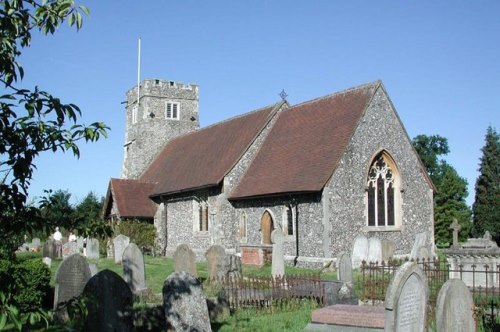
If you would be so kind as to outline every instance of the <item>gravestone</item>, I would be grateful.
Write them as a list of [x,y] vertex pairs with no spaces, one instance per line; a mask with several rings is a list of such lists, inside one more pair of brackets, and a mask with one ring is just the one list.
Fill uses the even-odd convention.
[[114,250],[113,241],[110,239],[109,239],[106,244],[106,254],[107,258],[114,258]]
[[464,282],[459,279],[448,279],[439,292],[436,304],[436,322],[437,332],[456,331],[466,332],[471,331],[475,331],[474,310],[474,303],[470,291]]
[[91,272],[91,276],[95,276],[93,275],[97,274],[98,271],[97,266],[97,265],[92,263],[88,265],[90,266],[89,267]]
[[387,263],[393,256],[395,251],[395,243],[392,241],[387,239],[383,239],[381,240],[382,254],[382,260]]
[[426,311],[429,291],[428,290],[427,278],[421,268],[414,262],[406,262],[396,271],[392,278],[386,293],[385,302],[385,331],[393,332],[396,331],[424,331],[426,323]]
[[421,233],[416,234],[414,243],[410,255],[410,259],[414,260],[418,259],[419,252],[421,247],[427,247],[427,233],[423,232]]
[[89,259],[99,259],[100,255],[99,254],[99,242],[97,239],[93,238],[89,238],[87,239],[86,252],[86,257]]
[[52,259],[49,257],[43,257],[42,260],[42,262],[50,268],[51,268]]
[[74,242],[68,242],[62,245],[62,258],[65,259],[74,254],[78,253],[77,244]]
[[272,277],[285,276],[284,256],[283,247],[284,239],[284,235],[282,229],[274,229],[271,234],[271,240],[273,244],[272,259]]
[[[80,295],[91,276],[91,272],[88,263],[84,257],[78,254],[74,254],[63,260],[63,261],[58,268],[55,280],[54,309],[56,309],[60,304]],[[61,316],[66,316],[63,312]]]
[[225,250],[222,246],[218,245],[213,245],[206,251],[205,255],[207,262],[208,275],[210,279],[215,279],[219,280],[226,277],[227,273],[225,266],[226,255]]
[[92,277],[85,286],[83,293],[89,299],[88,312],[85,323],[86,331],[134,331],[132,312],[133,294],[124,280],[117,274],[107,269],[105,269]]
[[174,268],[175,272],[179,272],[183,271],[188,273],[197,278],[196,258],[195,253],[191,250],[187,244],[180,244],[176,249],[173,255],[174,264]]
[[351,258],[348,253],[341,253],[338,258],[337,261],[337,279],[346,283],[352,283],[352,262]]
[[44,257],[48,257],[52,259],[54,259],[57,257],[56,252],[56,245],[54,241],[52,240],[48,240],[43,244],[42,255]]
[[143,255],[139,248],[134,243],[130,243],[125,249],[123,253],[122,261],[123,269],[123,273],[124,279],[130,288],[133,293],[137,293],[146,290],[145,268]]
[[428,249],[424,246],[425,247],[420,247],[418,251],[418,260],[422,261],[427,262],[430,260],[431,256]]
[[78,250],[78,252],[83,252],[84,244],[84,238],[80,236],[79,235],[76,239],[77,246]]
[[362,261],[366,261],[368,257],[368,240],[365,236],[361,235],[356,238],[353,245],[352,256],[352,266],[353,268],[357,268],[361,267],[362,263]]
[[120,264],[122,263],[122,258],[123,252],[130,242],[130,238],[122,234],[121,234],[116,237],[113,240],[114,253],[114,257],[115,263]]
[[31,244],[33,248],[39,248],[41,245],[41,240],[38,238],[33,238]]
[[382,261],[382,244],[380,239],[375,237],[371,237],[368,242],[368,262],[373,263],[377,262],[381,263]]
[[461,226],[458,222],[457,219],[454,219],[453,223],[451,224],[449,228],[453,230],[453,240],[452,247],[459,247],[459,244],[458,235],[461,230]]
[[165,281],[163,289],[163,296],[165,315],[167,323],[167,328],[177,331],[211,331],[211,327],[210,322],[206,299],[203,294],[201,283],[193,276],[185,272],[174,272]]

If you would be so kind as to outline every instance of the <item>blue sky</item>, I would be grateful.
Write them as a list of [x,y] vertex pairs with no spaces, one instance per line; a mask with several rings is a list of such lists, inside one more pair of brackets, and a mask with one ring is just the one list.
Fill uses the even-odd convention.
[[91,16],[84,19],[83,29],[77,32],[64,26],[51,38],[35,34],[31,47],[25,50],[21,60],[26,72],[24,87],[39,86],[66,101],[79,105],[83,112],[83,122],[104,121],[111,129],[108,139],[95,143],[82,145],[80,159],[60,153],[42,155],[36,160],[37,168],[30,189],[30,197],[42,195],[44,189],[69,190],[76,204],[90,191],[105,195],[109,177],[119,177],[123,155],[125,93],[137,83],[137,40],[142,39],[141,79],[156,78],[200,85],[200,120],[203,127],[278,101],[280,90],[285,89],[290,103],[294,104],[379,79],[383,82],[410,137],[438,134],[448,139],[451,152],[446,158],[469,183],[468,204],[472,204],[479,160],[487,127],[491,125],[500,131],[500,1],[196,1],[181,1],[81,1],[91,10]]

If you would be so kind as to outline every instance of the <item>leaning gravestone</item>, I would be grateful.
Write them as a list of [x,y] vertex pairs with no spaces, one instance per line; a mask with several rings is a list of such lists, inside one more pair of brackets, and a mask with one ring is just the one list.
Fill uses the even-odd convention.
[[415,260],[420,258],[419,256],[418,258],[420,248],[426,246],[427,240],[427,233],[424,232],[416,234],[415,239],[410,256],[410,260],[411,259]]
[[173,255],[174,264],[174,268],[175,272],[179,272],[184,271],[196,277],[197,277],[196,258],[195,253],[191,250],[187,244],[180,244],[176,249]]
[[48,257],[52,259],[54,259],[57,257],[56,250],[56,245],[54,241],[52,240],[48,240],[43,244],[42,255],[44,257]]
[[134,331],[132,312],[133,296],[131,291],[123,279],[117,274],[107,269],[105,269],[92,277],[85,286],[83,293],[85,297],[89,299],[88,312],[85,323],[87,331]]
[[474,308],[474,303],[470,291],[464,282],[459,279],[449,279],[442,287],[438,295],[436,306],[436,322],[437,332],[456,331],[464,332],[475,331]]
[[271,240],[273,244],[272,259],[272,277],[285,276],[284,257],[283,247],[284,239],[284,235],[282,229],[274,229],[271,234]]
[[222,279],[226,277],[225,264],[226,255],[225,250],[222,246],[218,245],[213,245],[206,251],[205,255],[207,262],[207,266],[209,278],[218,280]]
[[77,243],[75,242],[68,242],[62,245],[62,258],[65,259],[74,254],[78,253]]
[[353,268],[357,268],[361,267],[362,263],[362,261],[366,261],[368,257],[368,240],[365,236],[361,235],[356,238],[354,242],[352,254],[352,266]]
[[352,261],[350,256],[346,253],[341,253],[337,261],[337,279],[346,283],[352,283]]
[[426,311],[429,291],[428,290],[427,279],[424,273],[417,263],[413,262],[406,262],[395,273],[388,287],[385,299],[385,327],[384,331],[394,332],[395,331],[425,331],[426,319]]
[[122,263],[122,258],[123,252],[130,242],[130,238],[124,235],[121,234],[119,235],[113,239],[114,255],[115,263],[120,264]]
[[371,263],[377,263],[375,262],[381,263],[382,261],[382,243],[380,239],[375,237],[371,237],[368,242],[368,262]]
[[143,255],[141,251],[136,244],[130,243],[125,249],[123,253],[122,262],[124,275],[124,279],[130,288],[133,293],[137,293],[146,290],[145,268]]
[[67,313],[66,309],[60,306],[71,299],[80,295],[91,276],[91,272],[88,263],[84,257],[78,254],[71,255],[63,261],[58,268],[55,280],[54,307],[57,311],[57,316],[62,320],[67,320]]
[[176,331],[211,331],[211,327],[210,322],[206,299],[203,294],[201,283],[193,276],[185,272],[174,272],[165,281],[163,289],[163,296],[165,315],[167,323],[167,327]]
[[86,257],[89,259],[99,259],[100,255],[99,254],[99,242],[97,239],[93,238],[88,238],[90,239],[87,239],[86,253]]

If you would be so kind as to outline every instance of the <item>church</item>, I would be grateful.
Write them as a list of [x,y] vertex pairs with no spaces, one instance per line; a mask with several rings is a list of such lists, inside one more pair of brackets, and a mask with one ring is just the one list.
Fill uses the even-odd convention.
[[292,106],[284,98],[279,102],[203,128],[199,126],[199,86],[172,81],[147,79],[127,93],[124,156],[121,179],[110,179],[104,207],[104,216],[111,220],[139,219],[154,222],[157,231],[156,244],[160,254],[171,255],[179,244],[188,244],[201,260],[205,251],[213,244],[223,245],[228,252],[241,254],[244,263],[259,263],[272,246],[271,233],[275,229],[283,232],[285,258],[288,263],[303,266],[316,266],[353,249],[353,243],[358,236],[373,237],[393,242],[395,256],[410,254],[416,234],[425,233],[430,248],[434,245],[433,193],[434,187],[400,120],[382,82],[378,81],[355,87]]

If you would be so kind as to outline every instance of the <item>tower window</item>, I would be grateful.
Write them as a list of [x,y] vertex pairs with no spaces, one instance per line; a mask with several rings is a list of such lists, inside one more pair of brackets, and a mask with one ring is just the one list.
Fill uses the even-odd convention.
[[137,123],[138,113],[138,107],[136,106],[135,105],[132,109],[132,124],[133,124]]
[[170,119],[179,120],[179,116],[180,106],[178,102],[167,102],[166,104],[165,117],[166,119]]

